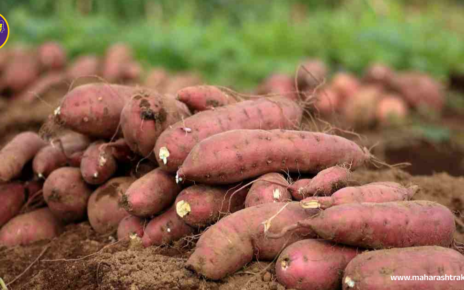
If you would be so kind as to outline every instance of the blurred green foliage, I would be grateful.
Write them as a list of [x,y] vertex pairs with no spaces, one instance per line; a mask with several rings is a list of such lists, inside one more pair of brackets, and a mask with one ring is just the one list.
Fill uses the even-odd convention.
[[398,69],[416,69],[428,72],[438,77],[445,77],[452,71],[464,72],[464,8],[450,0],[442,2],[428,1],[332,0],[328,1],[308,0],[269,1],[265,0],[195,0],[191,1],[171,0],[26,0],[1,0],[0,10],[9,20],[12,32],[10,36],[11,41],[35,44],[50,40],[62,42],[72,56],[88,53],[103,54],[109,43],[126,42],[134,48],[137,58],[147,66],[164,66],[171,70],[195,70],[201,72],[209,82],[241,88],[251,87],[273,72],[293,73],[300,61],[308,57],[321,58],[330,64],[333,69],[344,69],[360,73],[370,62],[384,62]]

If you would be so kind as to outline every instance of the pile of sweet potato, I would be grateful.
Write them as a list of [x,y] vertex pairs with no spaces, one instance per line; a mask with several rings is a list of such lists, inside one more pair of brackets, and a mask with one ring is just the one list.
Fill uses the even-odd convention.
[[[209,279],[221,279],[241,269],[254,259],[276,261],[276,279],[288,288],[299,289],[359,289],[426,289],[420,281],[410,282],[404,287],[389,279],[390,275],[457,275],[464,267],[464,257],[453,249],[454,215],[443,205],[426,201],[410,201],[419,187],[388,182],[378,182],[354,187],[350,172],[375,160],[368,150],[343,137],[299,130],[306,102],[298,95],[282,93],[263,96],[244,97],[228,89],[211,86],[192,86],[178,89],[176,96],[146,87],[99,83],[77,86],[65,95],[49,121],[62,129],[45,140],[32,131],[19,134],[0,151],[2,162],[0,166],[0,245],[7,246],[23,245],[58,236],[67,224],[88,221],[95,231],[102,234],[116,234],[119,240],[130,239],[146,247],[166,245],[187,237],[199,236],[195,249],[186,263],[187,268]],[[461,283],[438,284],[431,281],[430,289],[461,289]],[[113,47],[110,54],[128,60],[131,55],[121,47]],[[115,78],[122,62],[108,67],[107,77]],[[406,261],[414,261],[413,267],[404,267]],[[158,72],[156,78],[165,78]]]

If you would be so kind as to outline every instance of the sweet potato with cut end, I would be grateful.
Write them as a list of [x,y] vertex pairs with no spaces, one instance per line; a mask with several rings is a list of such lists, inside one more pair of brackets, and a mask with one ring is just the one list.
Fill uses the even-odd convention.
[[378,63],[374,63],[367,68],[363,78],[363,81],[367,83],[379,85],[386,87],[389,87],[395,75],[395,72],[388,66],[384,64]]
[[382,91],[379,87],[375,86],[367,86],[361,88],[346,102],[342,112],[345,119],[350,124],[355,127],[360,128],[366,128],[374,124],[376,120],[376,112],[378,103],[381,99]]
[[336,290],[341,288],[343,271],[348,263],[358,255],[358,249],[341,246],[320,240],[314,240],[310,239],[299,241],[285,248],[277,260],[275,268],[277,280],[288,289],[305,290],[317,290],[321,289],[328,290]]
[[261,204],[279,202],[286,202],[292,200],[292,196],[287,190],[289,183],[282,174],[276,173],[267,173],[255,180],[248,193],[246,197],[245,203],[245,207],[249,207],[254,206]]
[[455,228],[454,215],[448,208],[437,203],[426,201],[403,201],[399,202],[375,203],[360,203],[344,204],[328,208],[315,217],[301,222],[301,226],[307,226],[323,238],[337,243],[373,249],[434,245],[447,247],[451,245]]
[[188,225],[195,227],[205,227],[216,222],[225,215],[238,211],[244,207],[244,202],[248,192],[248,188],[244,188],[238,191],[239,186],[227,188],[225,187],[215,187],[204,185],[193,185],[181,191],[181,192],[176,199],[175,203],[177,215],[183,219]]
[[146,223],[145,219],[133,216],[127,216],[121,220],[118,226],[117,233],[118,240],[128,239],[131,235],[136,235],[140,238],[142,238],[144,234],[144,230],[145,224]]
[[153,245],[158,246],[162,245],[169,244],[182,238],[194,233],[194,228],[188,225],[177,215],[175,205],[168,210],[160,215],[152,219],[146,226],[142,240],[144,247],[148,247]]
[[335,92],[339,95],[341,99],[341,103],[349,102],[350,98],[357,93],[361,86],[360,82],[358,80],[355,76],[348,73],[340,72],[334,75],[331,81],[331,86]]
[[325,209],[334,206],[343,204],[368,202],[373,203],[379,203],[410,200],[419,189],[417,186],[406,187],[394,182],[376,182],[360,186],[350,187],[346,187],[335,192],[332,196],[318,197],[317,196],[305,198],[301,203],[304,208],[318,208]]
[[316,173],[324,169],[337,165],[350,164],[352,169],[362,166],[372,157],[367,150],[361,148],[355,143],[342,137],[321,133],[285,130],[233,130],[215,135],[202,141],[193,148],[177,173],[178,180],[188,180],[210,184],[225,184],[237,182],[267,173],[283,171],[307,173]]
[[77,58],[70,66],[67,70],[66,75],[73,81],[79,78],[84,77],[94,76],[98,74],[100,65],[100,61],[97,56],[93,55],[82,56]]
[[409,110],[407,104],[404,100],[397,96],[393,95],[387,95],[382,98],[378,103],[376,111],[376,119],[380,124],[385,125],[402,124],[408,116]]
[[139,94],[133,97],[125,106],[121,113],[121,128],[125,139],[132,150],[140,155],[155,160],[153,149],[157,139],[163,131],[173,124],[190,116],[191,114],[186,105],[169,97],[153,91],[146,91],[146,94]]
[[328,196],[340,189],[346,186],[350,176],[350,170],[344,167],[340,166],[335,166],[327,168],[321,171],[312,179],[310,183],[303,187],[298,189],[298,194],[304,198],[314,196]]
[[304,178],[296,181],[292,184],[289,186],[288,190],[291,194],[293,198],[294,199],[299,201],[305,198],[302,194],[302,192],[303,188],[309,186],[309,183],[310,185],[312,179],[308,178]]
[[405,281],[393,280],[392,276],[402,277],[422,276],[426,275],[430,277],[445,276],[462,276],[462,272],[464,267],[464,256],[458,252],[452,249],[435,246],[425,246],[421,247],[416,247],[397,249],[380,250],[362,253],[352,260],[345,269],[343,280],[343,290],[388,290],[392,289],[399,290],[421,289],[422,290],[459,290],[464,288],[464,280],[436,280],[420,279]]
[[61,69],[65,67],[67,61],[67,57],[66,52],[60,44],[56,42],[47,42],[39,46],[38,51],[38,56],[39,62],[43,70],[57,70]]
[[27,198],[26,194],[26,190],[25,186],[19,183],[10,183],[6,184],[0,184],[0,201],[1,199],[0,208],[0,228],[5,224],[11,219],[15,217],[20,211]]
[[[219,107],[214,110],[203,111],[175,124],[160,135],[156,143],[154,151],[158,162],[163,169],[170,172],[176,172],[178,168],[184,161],[194,146],[204,139],[219,133],[236,129],[275,129],[279,128],[286,129],[293,128],[299,125],[302,115],[302,110],[297,103],[282,97],[275,97],[273,98],[262,98],[255,100],[241,102],[223,107]],[[240,156],[236,157],[240,160]]]
[[326,79],[328,73],[328,69],[326,65],[322,60],[316,59],[310,59],[301,63],[302,68],[299,69],[297,76],[298,85],[300,90],[308,91],[310,92],[314,90],[318,86]]
[[52,172],[45,182],[43,189],[43,194],[45,201],[53,214],[60,220],[65,223],[75,222],[83,220],[86,216],[87,204],[92,191],[86,184],[81,175],[79,168],[63,167]]
[[89,146],[85,151],[80,165],[82,176],[85,181],[90,184],[101,184],[105,182],[110,178],[111,178],[116,171],[118,167],[116,160],[112,154],[112,148],[102,141],[96,141]]
[[122,207],[119,201],[122,195],[136,179],[129,177],[118,177],[110,180],[96,190],[90,197],[87,209],[89,221],[94,230],[99,233],[108,233],[116,230],[121,220],[130,214]]
[[220,107],[231,104],[236,102],[236,99],[231,95],[229,91],[219,87],[213,86],[192,86],[179,90],[177,93],[177,99],[182,102],[186,104],[192,112],[205,111],[213,108]]
[[264,80],[262,84],[258,88],[256,92],[258,94],[264,94],[277,95],[296,101],[298,100],[298,95],[296,91],[295,82],[293,78],[287,75],[283,74],[274,74]]
[[71,155],[75,153],[84,151],[90,143],[90,140],[86,136],[72,132],[56,139],[51,140],[51,144],[41,149],[35,156],[33,160],[33,171],[41,178],[46,177],[53,171],[68,164],[68,160]]
[[31,160],[36,155],[39,150],[48,144],[35,133],[31,132],[25,132],[19,134],[10,141],[0,152],[0,159],[2,163],[0,167],[0,182],[7,182],[19,176],[25,164]]
[[173,202],[178,194],[181,190],[181,188],[175,181],[175,177],[158,168],[140,178],[129,187],[123,194],[120,202],[128,212],[135,216],[146,217],[156,214],[169,207]]
[[277,256],[285,246],[302,239],[315,237],[313,232],[306,229],[301,229],[291,232],[279,239],[268,239],[264,232],[280,232],[286,225],[306,218],[318,211],[307,212],[296,202],[291,203],[279,203],[265,204],[243,209],[224,218],[204,232],[197,243],[195,250],[188,260],[186,266],[209,279],[217,280],[235,272],[251,261],[255,257],[261,260],[271,260]]
[[9,246],[26,245],[40,240],[51,239],[59,235],[63,230],[63,226],[48,208],[42,208],[31,212],[17,216],[11,220],[0,229],[0,245]]
[[123,79],[125,72],[126,66],[133,61],[133,53],[131,48],[125,44],[121,43],[116,43],[108,48],[103,62],[103,66],[102,75],[105,80],[109,82],[116,82]]

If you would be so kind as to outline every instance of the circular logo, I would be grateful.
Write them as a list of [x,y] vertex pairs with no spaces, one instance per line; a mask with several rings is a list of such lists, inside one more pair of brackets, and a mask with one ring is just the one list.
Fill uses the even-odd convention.
[[0,13],[0,48],[2,48],[6,43],[8,39],[10,30],[9,27],[8,23],[5,17],[3,17]]

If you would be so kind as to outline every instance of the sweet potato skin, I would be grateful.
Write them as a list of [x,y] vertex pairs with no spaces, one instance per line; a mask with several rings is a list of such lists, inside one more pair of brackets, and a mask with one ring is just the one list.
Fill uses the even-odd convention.
[[308,186],[311,183],[312,179],[310,178],[303,178],[296,181],[292,184],[290,185],[288,189],[294,199],[299,201],[305,198],[301,193],[304,187]]
[[1,199],[0,208],[0,228],[19,213],[26,199],[25,186],[19,183],[10,183],[6,184],[0,184],[0,201]]
[[83,56],[77,58],[71,66],[67,69],[67,76],[73,81],[79,78],[93,76],[97,75],[99,70],[100,62],[97,56],[91,55]]
[[208,110],[218,107],[220,107],[231,104],[237,101],[225,90],[215,86],[192,86],[179,90],[177,93],[177,99],[182,102],[186,104],[192,112],[196,112]]
[[302,109],[298,106],[296,102],[280,97],[274,98],[261,98],[257,100],[246,101],[198,113],[182,121],[175,124],[161,134],[156,143],[154,151],[158,162],[163,169],[170,172],[176,172],[194,146],[201,141],[213,135],[226,131],[236,129],[269,129],[284,128],[286,129],[293,128],[300,123],[302,115]]
[[112,154],[112,148],[102,141],[96,141],[89,146],[85,151],[80,164],[81,173],[83,178],[87,183],[96,185],[101,184],[105,182],[111,178],[117,169],[118,165],[115,159]]
[[282,174],[276,173],[267,173],[255,180],[248,193],[246,197],[245,203],[245,207],[249,207],[254,206],[261,204],[277,202],[284,202],[291,201],[292,197],[286,188],[289,186],[288,182]]
[[129,214],[122,206],[119,202],[121,196],[134,181],[134,178],[128,177],[118,177],[110,180],[96,190],[91,196],[89,200],[87,209],[89,221],[93,229],[98,233],[108,233],[116,230],[121,220]]
[[307,173],[316,173],[322,170],[336,165],[351,164],[352,169],[362,166],[371,158],[369,153],[353,142],[341,137],[322,133],[285,130],[232,130],[211,137],[201,142],[192,149],[177,174],[183,180],[190,180],[207,184],[225,184],[237,182],[266,173],[284,171]]
[[122,240],[127,239],[132,235],[134,234],[136,235],[140,238],[142,238],[144,234],[144,227],[146,222],[145,219],[133,216],[126,216],[126,217],[122,219],[118,226],[117,233],[118,240]]
[[452,249],[435,246],[425,246],[408,248],[381,250],[368,252],[359,255],[350,262],[344,271],[343,286],[343,290],[363,290],[368,289],[385,290],[389,289],[402,290],[416,289],[431,290],[454,290],[463,289],[464,285],[464,281],[453,280],[443,281],[418,280],[412,281],[393,281],[390,275],[401,276],[420,276],[424,275],[433,276],[442,276],[446,275],[457,276],[461,276],[464,265],[464,257],[458,252]]
[[38,49],[38,56],[39,62],[42,68],[46,70],[57,70],[61,69],[66,65],[67,59],[66,51],[64,49],[59,43],[55,42],[48,42],[41,45]]
[[329,208],[310,220],[306,220],[300,223],[308,226],[324,239],[342,244],[373,249],[383,249],[387,248],[435,245],[447,247],[451,245],[455,228],[454,216],[449,209],[442,205],[427,201],[403,201],[401,202],[345,204]]
[[251,261],[255,255],[259,260],[271,260],[277,256],[285,246],[302,239],[315,237],[313,232],[306,229],[300,229],[292,232],[278,239],[270,239],[265,236],[265,223],[268,227],[268,232],[279,232],[287,225],[297,220],[301,220],[318,211],[306,211],[296,202],[290,203],[279,203],[265,204],[243,209],[224,218],[204,232],[197,243],[195,250],[188,260],[186,266],[209,279],[217,280],[235,272]]
[[383,125],[396,125],[400,124],[405,121],[409,112],[407,104],[404,100],[397,96],[393,95],[387,95],[382,98],[379,102],[377,106],[376,114],[376,118],[379,123]]
[[345,187],[348,181],[350,176],[350,172],[347,168],[340,166],[334,166],[323,170],[318,173],[311,181],[308,185],[302,188],[298,193],[304,197],[317,196],[323,195],[324,196],[328,196],[335,192],[341,188]]
[[173,206],[165,212],[158,216],[154,218],[147,224],[142,241],[144,247],[165,245],[178,240],[194,233],[194,228],[188,225],[177,215],[176,211],[175,206]]
[[56,217],[64,223],[75,222],[83,220],[86,216],[87,206],[88,200],[92,192],[83,179],[79,168],[63,167],[52,172],[52,173],[46,180],[44,184],[43,191],[44,198],[49,208]]
[[195,227],[204,227],[214,223],[226,214],[235,212],[243,208],[243,205],[248,192],[248,188],[244,188],[238,191],[239,186],[229,188],[223,187],[216,187],[204,185],[193,185],[181,191],[175,202],[177,214],[189,225]]
[[42,208],[37,210],[15,217],[2,227],[0,231],[0,245],[8,246],[25,245],[41,240],[54,238],[62,232],[63,226],[54,216],[48,208]]
[[0,167],[0,182],[7,182],[20,175],[24,165],[32,159],[41,148],[48,144],[35,133],[31,132],[25,132],[19,134],[10,141],[0,152],[0,160],[2,160],[2,164]]
[[337,245],[321,240],[308,239],[299,241],[289,246],[283,250],[278,259],[275,267],[277,280],[288,289],[305,290],[317,290],[319,289],[332,290],[340,289],[342,284],[342,273],[346,266],[358,253],[357,249]]

